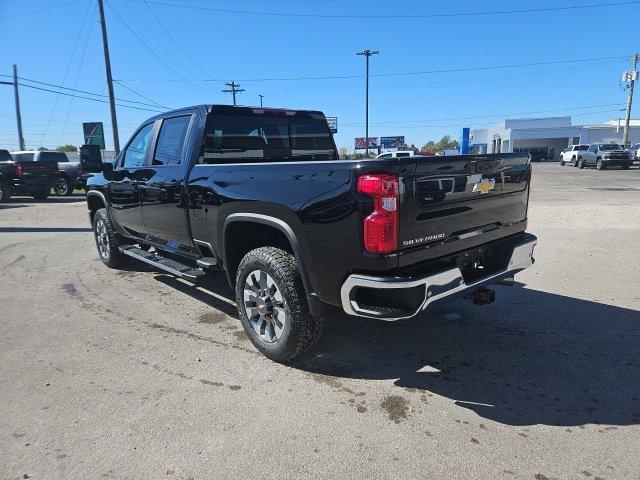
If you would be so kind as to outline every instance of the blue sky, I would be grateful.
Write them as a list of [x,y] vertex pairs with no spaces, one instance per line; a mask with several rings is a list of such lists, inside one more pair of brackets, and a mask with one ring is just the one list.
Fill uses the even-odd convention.
[[[202,103],[231,103],[230,95],[221,93],[225,81],[237,80],[246,91],[238,96],[239,104],[256,105],[263,93],[266,106],[317,109],[339,118],[338,146],[351,147],[355,136],[364,136],[364,59],[355,52],[367,48],[381,51],[371,61],[370,106],[370,136],[405,135],[408,142],[420,145],[447,134],[458,138],[461,126],[480,127],[507,117],[574,115],[574,123],[596,123],[621,116],[627,93],[619,85],[620,73],[631,66],[624,58],[476,71],[477,67],[628,56],[640,49],[640,3],[602,7],[513,14],[424,17],[428,15],[550,8],[611,2],[616,0],[428,1],[411,0],[399,2],[344,0],[147,0],[104,0],[112,60],[116,97],[151,104],[124,87],[128,87],[163,106],[176,107]],[[21,77],[101,94],[107,94],[97,9],[93,0],[33,0],[28,2],[0,0],[0,74],[10,75],[12,63],[17,63]],[[108,148],[112,145],[108,105],[24,87],[20,91],[26,147],[82,144],[82,121],[104,121]],[[17,148],[12,87],[0,84],[0,148]],[[139,123],[155,113],[118,107],[119,132],[123,144]],[[276,81],[264,79],[345,75],[354,78]],[[467,71],[397,75],[386,74],[464,69]]]

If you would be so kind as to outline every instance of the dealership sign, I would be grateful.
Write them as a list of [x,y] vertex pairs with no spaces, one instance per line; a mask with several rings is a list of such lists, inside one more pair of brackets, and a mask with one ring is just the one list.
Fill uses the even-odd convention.
[[330,131],[334,134],[338,132],[338,124],[337,117],[326,117],[326,118]]
[[395,148],[397,149],[405,147],[405,136],[391,136],[389,137],[380,137],[380,146],[384,149],[391,149]]
[[359,137],[355,138],[355,149],[377,148],[378,144],[378,137],[368,137],[369,143],[368,147],[367,144],[365,137]]
[[86,123],[83,123],[83,130],[85,142],[86,145],[99,145],[102,150],[106,149],[105,148],[105,144],[104,131],[102,122],[90,122]]

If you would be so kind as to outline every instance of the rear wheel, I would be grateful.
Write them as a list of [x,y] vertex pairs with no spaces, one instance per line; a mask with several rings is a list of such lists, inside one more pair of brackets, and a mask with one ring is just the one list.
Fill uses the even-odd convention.
[[622,169],[627,170],[630,168],[630,163],[627,163],[623,165],[622,168]]
[[98,209],[94,216],[93,227],[96,244],[101,259],[104,264],[111,268],[119,268],[127,261],[127,257],[120,252],[118,248],[118,235],[115,231],[105,209]]
[[564,166],[565,164],[564,160],[562,158],[560,161],[560,166]]
[[579,157],[577,166],[579,167],[577,168],[583,169],[585,165],[584,160],[582,157]]
[[63,196],[70,196],[73,192],[73,187],[70,182],[66,177],[62,176],[54,186],[53,189],[56,195]]
[[8,184],[1,182],[0,183],[0,202],[4,202],[8,201],[11,197],[12,192]]
[[304,288],[296,260],[292,254],[274,247],[262,247],[249,252],[241,261],[236,278],[236,300],[241,321],[247,335],[257,349],[267,357],[278,362],[286,362],[307,351],[319,338],[322,332],[323,320],[310,315]]

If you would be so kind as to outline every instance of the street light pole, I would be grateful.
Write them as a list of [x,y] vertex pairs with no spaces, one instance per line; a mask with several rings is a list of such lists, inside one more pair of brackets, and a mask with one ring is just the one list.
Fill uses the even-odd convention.
[[379,54],[379,51],[374,51],[367,49],[357,53],[357,55],[364,55],[366,60],[366,75],[365,98],[365,133],[366,153],[367,158],[369,154],[369,133],[368,129],[369,111],[369,57],[373,55]]

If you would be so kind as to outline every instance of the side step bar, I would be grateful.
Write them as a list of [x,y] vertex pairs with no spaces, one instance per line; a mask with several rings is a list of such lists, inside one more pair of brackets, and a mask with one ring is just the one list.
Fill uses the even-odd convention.
[[207,274],[202,269],[189,266],[162,256],[156,253],[147,252],[136,247],[128,245],[119,247],[119,251],[124,254],[131,257],[156,267],[160,269],[190,281],[194,282],[199,278]]

